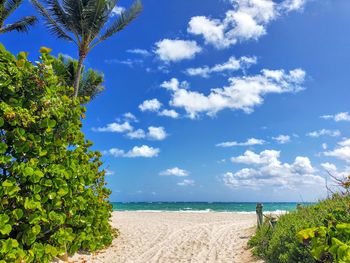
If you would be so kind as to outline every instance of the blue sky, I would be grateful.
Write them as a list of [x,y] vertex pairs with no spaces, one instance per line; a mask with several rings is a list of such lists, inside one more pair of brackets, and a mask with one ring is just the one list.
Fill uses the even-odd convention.
[[[112,192],[111,201],[313,201],[326,196],[325,181],[332,184],[326,170],[338,177],[346,175],[349,170],[350,154],[350,116],[349,112],[350,50],[350,4],[349,0],[274,0],[187,0],[167,1],[143,0],[144,10],[140,17],[125,30],[93,49],[85,65],[105,73],[105,92],[88,105],[87,117],[83,129],[87,137],[95,143],[94,148],[103,152],[103,160],[108,171],[107,180]],[[54,54],[62,53],[76,58],[76,50],[73,45],[50,35],[40,23],[27,34],[14,33],[2,35],[0,40],[11,52],[28,51],[32,60],[36,60],[40,46],[52,47]],[[27,1],[9,20],[35,12]],[[120,7],[128,7],[131,1],[119,1]]]

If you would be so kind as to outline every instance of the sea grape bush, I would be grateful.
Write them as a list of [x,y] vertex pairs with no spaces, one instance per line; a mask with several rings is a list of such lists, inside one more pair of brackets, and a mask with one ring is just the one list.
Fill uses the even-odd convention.
[[350,222],[348,214],[348,211],[337,209],[337,210],[329,214],[324,221],[324,226],[321,226],[304,229],[298,232],[297,237],[300,243],[308,247],[312,256],[319,262],[330,262],[343,263],[350,262]]
[[[314,205],[302,207],[302,208],[279,217],[279,218],[275,227],[273,230],[268,224],[263,225],[250,240],[249,243],[253,248],[254,255],[264,259],[268,263],[313,263],[317,262],[313,253],[311,244],[306,244],[300,241],[300,231],[307,229],[311,229],[324,226],[326,221],[324,220],[329,220],[331,214],[340,223],[350,223],[350,216],[349,211],[350,197],[347,195],[334,195],[333,197],[325,200]],[[346,239],[340,238],[343,243]],[[334,262],[332,261],[318,261],[321,262]],[[341,213],[338,211],[344,211]]]
[[95,251],[111,243],[112,237],[109,221],[111,213],[111,206],[108,200],[110,192],[105,186],[104,177],[105,173],[101,168],[100,153],[90,150],[92,143],[85,140],[81,128],[85,110],[78,99],[73,100],[69,96],[72,92],[72,88],[63,86],[53,72],[51,64],[52,60],[48,48],[41,48],[41,61],[33,65],[27,58],[27,53],[21,53],[16,57],[0,46],[0,262],[48,262],[55,257],[74,253],[79,250]]

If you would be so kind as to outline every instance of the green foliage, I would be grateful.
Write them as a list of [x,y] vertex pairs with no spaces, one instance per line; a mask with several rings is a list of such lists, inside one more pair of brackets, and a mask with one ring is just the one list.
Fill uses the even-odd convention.
[[128,9],[123,10],[119,15],[114,15],[113,11],[118,1],[116,0],[91,0],[79,1],[75,0],[55,1],[43,1],[46,6],[42,5],[40,0],[31,0],[34,6],[43,17],[50,32],[59,38],[72,42],[78,47],[79,57],[74,83],[74,97],[78,97],[80,88],[81,73],[84,61],[92,48],[124,29],[128,25],[138,16],[142,9],[142,5],[140,0],[136,0],[134,4]]
[[[256,232],[256,234],[249,242],[253,248],[253,252],[259,257],[263,258],[268,263],[313,263],[315,260],[311,253],[309,247],[299,242],[297,235],[301,230],[314,227],[323,226],[325,218],[330,214],[333,214],[340,209],[340,210],[347,211],[350,198],[346,197],[335,196],[330,199],[321,202],[315,205],[307,206],[282,216],[279,218],[274,230],[273,231],[267,223],[262,228]],[[350,215],[346,212],[341,222],[348,222],[350,219]]]
[[78,99],[72,100],[67,94],[72,93],[72,88],[63,86],[53,71],[49,54],[50,50],[46,48],[41,49],[41,62],[34,66],[26,59],[27,53],[20,53],[16,58],[0,45],[0,208],[0,262],[48,262],[54,257],[81,250],[94,251],[112,243],[112,233],[109,223],[111,212],[111,206],[108,200],[110,192],[105,186],[104,176],[105,172],[101,170],[101,154],[90,150],[92,143],[85,140],[84,135],[81,131],[81,118],[86,110]]
[[[338,209],[327,215],[327,217],[324,221],[324,226],[322,226],[304,229],[297,233],[297,237],[300,243],[308,247],[312,256],[320,262],[332,262],[343,263],[350,262],[350,218],[347,211],[342,209]],[[345,221],[346,223],[341,223]]]
[[[92,69],[85,70],[83,66],[80,82],[80,86],[78,96],[83,97],[87,96],[93,99],[105,89],[102,85],[104,81],[104,75],[101,73]],[[73,87],[75,79],[78,67],[78,61],[66,56],[60,54],[57,59],[53,58],[52,66],[55,73],[66,86]]]

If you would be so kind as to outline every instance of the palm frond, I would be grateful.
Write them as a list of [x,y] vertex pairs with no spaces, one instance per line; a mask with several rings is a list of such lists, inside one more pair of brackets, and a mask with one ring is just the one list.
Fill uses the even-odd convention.
[[47,6],[47,10],[50,15],[59,25],[65,29],[73,32],[75,28],[75,26],[71,18],[66,12],[65,10],[61,5],[59,1],[60,0],[46,0]]
[[62,0],[62,4],[63,8],[71,20],[71,22],[73,25],[74,30],[78,35],[83,36],[85,33],[82,25],[84,20],[83,11],[87,3],[85,2],[88,0]]
[[105,33],[100,37],[99,42],[103,41],[110,37],[116,33],[122,30],[128,25],[139,15],[142,10],[142,5],[140,0],[138,0],[127,10],[122,12],[120,15],[105,32]]
[[31,0],[34,6],[38,11],[44,18],[47,26],[49,30],[53,34],[60,38],[77,43],[73,38],[66,33],[52,15],[52,14],[42,6],[38,0]]
[[28,16],[23,18],[18,21],[11,24],[5,25],[4,27],[0,28],[0,33],[5,33],[13,31],[24,32],[28,32],[30,26],[34,25],[37,21],[37,18],[33,16]]
[[93,1],[89,1],[89,2],[84,9],[84,15],[85,19],[84,22],[84,26],[89,33],[88,37],[89,42],[92,42],[100,32],[101,30],[108,20],[113,9],[116,3],[116,0],[97,0]]
[[3,21],[9,17],[20,5],[23,1],[24,0],[4,0],[2,4],[0,5],[3,5],[3,9],[2,12],[1,17]]

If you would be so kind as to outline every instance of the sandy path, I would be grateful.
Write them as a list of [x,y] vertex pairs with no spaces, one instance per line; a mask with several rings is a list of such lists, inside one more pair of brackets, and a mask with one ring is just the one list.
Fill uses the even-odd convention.
[[96,255],[76,255],[70,262],[113,263],[125,262],[130,263],[202,263],[206,262],[211,263],[217,262],[238,263],[258,262],[252,259],[250,252],[246,248],[249,237],[252,233],[256,220],[256,216],[251,214],[223,213],[192,213],[170,212],[113,212],[112,225],[120,230],[120,236],[114,240],[112,246]]

